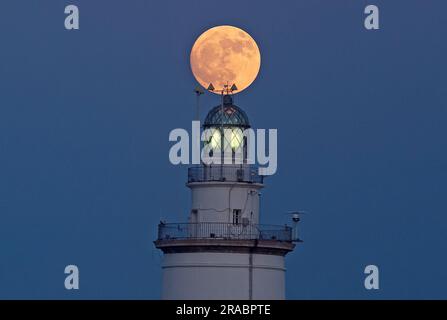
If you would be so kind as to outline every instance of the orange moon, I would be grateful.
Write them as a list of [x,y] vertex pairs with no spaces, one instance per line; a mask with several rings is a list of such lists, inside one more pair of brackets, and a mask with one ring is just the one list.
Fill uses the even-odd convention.
[[201,86],[207,89],[211,82],[215,89],[214,93],[220,94],[225,85],[229,84],[230,88],[234,83],[238,89],[235,93],[240,92],[250,86],[257,76],[259,72],[261,63],[261,58],[260,51],[254,39],[246,32],[234,26],[223,25],[214,27],[201,34],[192,47],[190,58],[191,69],[194,76]]

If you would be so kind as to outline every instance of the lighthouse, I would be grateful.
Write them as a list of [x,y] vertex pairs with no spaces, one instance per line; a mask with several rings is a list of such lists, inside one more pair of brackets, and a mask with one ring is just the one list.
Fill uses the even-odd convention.
[[208,132],[207,139],[203,144],[212,152],[220,149],[222,158],[221,164],[209,164],[202,162],[200,165],[189,167],[186,184],[191,193],[191,207],[184,222],[161,222],[158,227],[158,235],[154,245],[163,252],[162,271],[162,299],[239,299],[243,300],[262,299],[285,299],[285,256],[295,248],[295,229],[285,225],[263,225],[260,213],[260,192],[264,187],[264,177],[259,174],[258,168],[250,163],[247,136],[242,133],[251,127],[247,114],[238,106],[234,104],[231,92],[227,90],[221,97],[221,103],[210,110],[206,116],[202,128]]

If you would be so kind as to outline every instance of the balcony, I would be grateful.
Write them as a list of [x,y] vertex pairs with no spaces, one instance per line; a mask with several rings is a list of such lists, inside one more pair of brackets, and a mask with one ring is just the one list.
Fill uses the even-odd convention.
[[158,227],[158,241],[169,240],[183,240],[206,239],[233,240],[273,240],[287,242],[294,242],[292,228],[288,226],[268,225],[239,224],[219,223],[205,223],[160,223]]
[[200,166],[192,167],[188,168],[188,183],[201,182],[210,182],[214,181],[227,182],[241,182],[263,184],[263,176],[258,174],[258,168],[253,168],[249,166],[245,165],[216,165],[214,166]]

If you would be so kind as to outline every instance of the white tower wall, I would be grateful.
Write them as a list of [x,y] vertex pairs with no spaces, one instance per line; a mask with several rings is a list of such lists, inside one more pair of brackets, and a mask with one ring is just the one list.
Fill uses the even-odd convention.
[[284,256],[267,254],[199,252],[165,254],[163,264],[163,280],[162,299],[239,299],[243,300],[254,299],[284,299],[285,285],[285,277]]
[[246,217],[251,224],[259,224],[259,216],[260,190],[263,186],[259,184],[236,183],[206,182],[204,183],[191,183],[187,185],[191,188],[192,199],[192,203],[190,219],[190,223],[214,222],[233,223],[233,218],[234,210],[240,210],[241,214],[240,220]]

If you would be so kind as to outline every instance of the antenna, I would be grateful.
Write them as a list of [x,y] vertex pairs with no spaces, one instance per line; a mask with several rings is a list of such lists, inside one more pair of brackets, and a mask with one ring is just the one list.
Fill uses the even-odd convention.
[[201,86],[197,86],[194,90],[194,91],[196,94],[196,117],[195,117],[197,121],[200,121],[200,106],[199,101],[200,95],[203,95],[204,93],[203,88],[202,90]]

